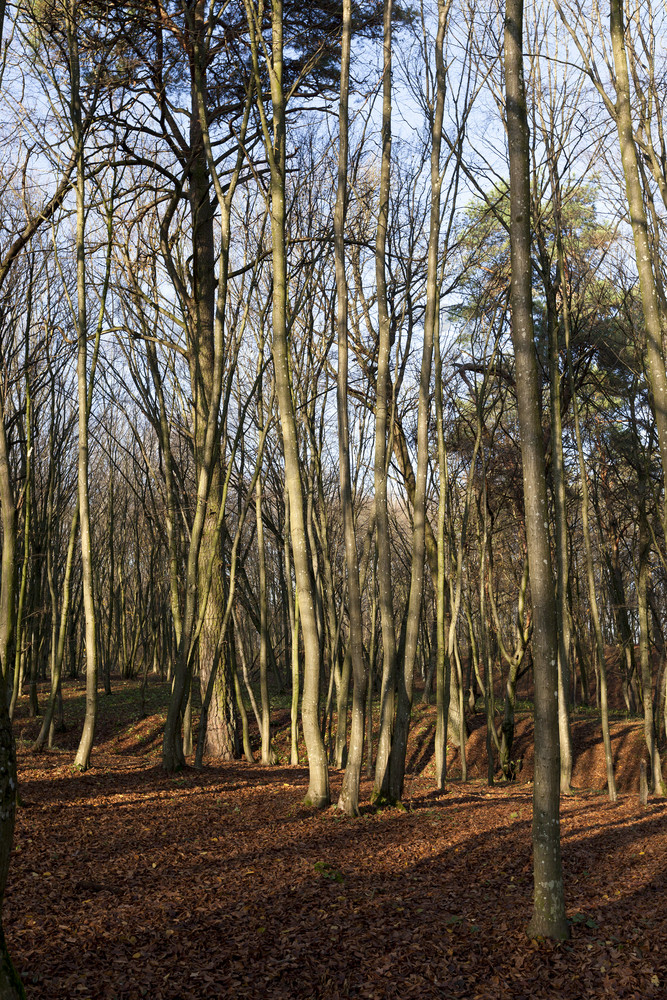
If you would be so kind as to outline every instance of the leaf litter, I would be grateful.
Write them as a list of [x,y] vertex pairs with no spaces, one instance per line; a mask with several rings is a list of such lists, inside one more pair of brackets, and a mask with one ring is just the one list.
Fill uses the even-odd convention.
[[[319,813],[302,805],[308,781],[306,768],[219,762],[169,778],[160,768],[150,741],[133,741],[106,740],[94,754],[94,766],[85,776],[72,773],[73,750],[55,751],[35,758],[19,745],[20,807],[4,912],[5,934],[30,998],[56,1000],[195,1000],[224,997],[276,1000],[337,1000],[341,998],[545,998],[588,998],[661,998],[667,995],[666,902],[667,803],[655,798],[643,809],[634,793],[622,793],[614,806],[596,789],[562,799],[563,868],[572,939],[563,943],[530,940],[524,933],[531,911],[531,783],[487,786],[479,779],[449,782],[447,793],[435,795],[428,768],[408,776],[407,808],[374,810],[364,805],[361,818],[352,821],[333,808]],[[332,800],[335,804],[343,775],[332,770]],[[371,785],[362,782],[362,802],[370,799]]]

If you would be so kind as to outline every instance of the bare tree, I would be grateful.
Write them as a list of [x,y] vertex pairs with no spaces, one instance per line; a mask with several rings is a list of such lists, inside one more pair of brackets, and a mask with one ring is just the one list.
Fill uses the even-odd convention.
[[559,780],[560,768],[557,705],[557,658],[556,611],[549,539],[546,483],[535,350],[533,334],[531,261],[529,154],[529,135],[523,72],[523,0],[507,0],[504,29],[507,127],[510,170],[510,213],[512,338],[514,346],[524,485],[524,501],[532,602],[534,618],[533,640],[535,681],[535,771],[533,805],[534,910],[529,926],[530,935],[563,939],[570,935],[565,913],[560,850],[559,808]]

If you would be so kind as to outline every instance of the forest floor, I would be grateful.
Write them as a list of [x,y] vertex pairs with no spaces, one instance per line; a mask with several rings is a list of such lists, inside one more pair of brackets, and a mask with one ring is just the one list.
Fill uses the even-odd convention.
[[[395,998],[549,998],[664,998],[667,994],[667,800],[652,799],[642,808],[635,788],[643,749],[640,720],[616,720],[612,726],[620,796],[612,806],[604,791],[604,758],[598,723],[590,717],[574,721],[576,794],[562,799],[562,851],[571,941],[557,944],[529,939],[524,932],[531,910],[532,720],[518,718],[516,756],[524,762],[516,783],[487,786],[483,720],[477,718],[468,744],[469,782],[457,780],[458,754],[452,750],[447,792],[433,791],[433,707],[415,706],[404,807],[377,811],[366,804],[359,819],[350,821],[333,807],[320,813],[302,806],[307,784],[307,768],[286,766],[290,735],[286,711],[275,713],[276,743],[281,763],[271,769],[240,762],[216,763],[169,778],[160,768],[160,746],[167,687],[151,682],[147,694],[148,717],[138,721],[138,685],[116,682],[112,697],[101,697],[94,765],[83,775],[72,770],[83,710],[82,685],[67,686],[65,712],[69,731],[57,737],[58,748],[35,757],[28,750],[39,723],[28,719],[24,698],[16,722],[21,797],[4,916],[7,941],[30,1000],[151,1000]],[[332,802],[336,802],[343,774],[331,769]],[[365,781],[361,797],[368,804],[371,785]]]

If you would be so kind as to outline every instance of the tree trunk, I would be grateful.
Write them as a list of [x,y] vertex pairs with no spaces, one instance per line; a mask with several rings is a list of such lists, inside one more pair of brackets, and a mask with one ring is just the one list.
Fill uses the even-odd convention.
[[[283,6],[281,0],[275,0],[272,6],[272,53],[267,65],[271,91],[272,121],[270,128],[261,97],[259,101],[265,149],[270,167],[270,203],[273,273],[273,359],[283,445],[286,490],[289,496],[292,548],[304,643],[304,682],[302,702],[302,718],[309,765],[309,784],[305,802],[318,808],[326,807],[330,801],[328,766],[318,718],[321,659],[320,641],[316,615],[316,597],[307,537],[295,412],[291,386],[287,322],[287,282],[285,172],[285,96],[283,78]],[[259,64],[260,43],[258,37],[261,27],[257,22],[257,12],[250,0],[245,0],[250,36],[250,46],[257,94],[261,95],[265,88]]]
[[76,236],[77,310],[76,323],[78,346],[77,361],[78,415],[78,490],[82,567],[82,581],[85,629],[86,681],[86,705],[83,729],[74,764],[81,771],[88,770],[94,737],[97,711],[97,649],[93,578],[92,544],[88,485],[89,470],[87,340],[88,332],[86,298],[85,191],[85,169],[79,84],[79,64],[74,15],[71,15],[69,31],[71,46],[70,56],[72,81],[71,110],[74,142],[78,148],[76,186]]
[[656,738],[653,711],[653,688],[651,664],[651,649],[648,614],[648,588],[650,537],[645,508],[646,476],[642,476],[640,487],[639,541],[639,567],[637,592],[638,596],[638,613],[640,632],[640,642],[639,646],[641,667],[644,732],[649,759],[651,789],[657,796],[662,796],[664,791],[660,755]]
[[560,846],[559,803],[560,764],[557,706],[557,659],[556,608],[547,523],[548,514],[545,469],[532,312],[532,285],[529,165],[529,136],[523,70],[523,0],[507,0],[504,31],[507,128],[510,163],[510,226],[512,335],[515,357],[516,380],[523,476],[525,519],[534,623],[533,650],[535,681],[535,769],[533,801],[534,910],[528,929],[528,935],[562,939],[570,936],[565,911]]
[[[218,425],[216,401],[219,359],[217,354],[222,345],[216,345],[216,283],[216,254],[214,230],[214,204],[210,195],[211,179],[207,161],[201,117],[196,111],[202,92],[206,93],[206,72],[201,65],[192,77],[192,115],[190,127],[190,144],[194,154],[190,174],[190,209],[193,222],[192,231],[194,315],[191,324],[195,333],[193,354],[190,364],[197,409],[195,439],[197,464],[203,463],[206,447],[205,442],[210,423]],[[204,592],[209,591],[206,612],[199,640],[200,687],[202,703],[205,699],[214,663],[225,603],[223,540],[218,524],[222,499],[222,460],[219,429],[211,456],[209,493],[198,564],[198,593],[200,603]],[[217,669],[208,708],[206,749],[213,758],[232,760],[237,754],[236,727],[232,680],[228,669]],[[195,30],[200,40],[204,37],[203,6],[199,1],[195,6]]]
[[626,185],[626,195],[632,229],[646,335],[649,380],[663,475],[663,499],[662,522],[664,535],[667,539],[667,418],[667,376],[663,351],[663,335],[659,303],[652,263],[652,256],[648,233],[648,225],[633,134],[631,103],[623,18],[623,0],[610,0],[610,31],[615,72],[616,103],[613,109]]
[[[291,644],[291,671],[292,681],[290,737],[291,735],[290,764],[294,766],[299,765],[298,736],[298,713],[300,690],[299,641],[300,611],[299,607],[298,590],[294,589]],[[285,541],[286,554],[289,548],[289,541]],[[291,580],[289,574],[287,586],[291,588]]]
[[607,676],[606,671],[605,652],[596,593],[592,549],[589,520],[589,495],[587,474],[580,425],[578,396],[575,387],[571,353],[569,313],[566,295],[563,300],[563,317],[567,357],[574,421],[575,437],[580,471],[582,534],[583,534],[590,613],[595,642],[599,675],[599,700],[607,776],[607,784],[610,801],[615,803],[617,796],[613,765],[613,757],[609,725]]
[[387,489],[387,420],[389,409],[391,335],[386,282],[386,250],[389,214],[391,163],[392,59],[392,0],[384,0],[382,144],[378,217],[376,231],[375,254],[379,337],[377,362],[376,414],[374,464],[375,509],[377,540],[377,571],[383,650],[383,668],[380,696],[380,725],[375,770],[373,797],[378,800],[388,794],[389,763],[394,721],[396,654]]
[[[572,761],[572,743],[570,730],[568,701],[570,669],[571,631],[568,601],[568,571],[567,526],[561,404],[561,377],[559,367],[558,323],[555,291],[551,279],[550,260],[542,241],[540,246],[547,304],[547,318],[550,386],[551,452],[555,529],[558,656],[558,710],[560,757],[560,791],[566,794],[571,791]],[[557,185],[554,180],[556,165],[550,161],[555,212],[560,212],[560,198],[555,191]],[[556,220],[557,233],[560,232],[560,215]],[[567,294],[566,286],[562,283],[563,295]]]
[[[24,1000],[25,995],[20,981],[9,956],[2,928],[2,908],[13,840],[17,791],[14,737],[7,704],[8,684],[13,661],[13,645],[15,629],[15,603],[16,509],[12,484],[5,419],[4,394],[0,393],[0,515],[2,523],[2,547],[0,577],[0,871],[0,997],[7,1000]],[[0,13],[4,13],[4,4],[0,9]],[[0,31],[2,22],[0,15]]]
[[[9,868],[14,829],[17,793],[15,748],[11,722],[7,708],[6,683],[7,673],[4,674],[4,682],[0,687],[0,907],[3,901]],[[0,924],[0,999],[5,1000],[24,1000],[25,994],[19,977],[13,965],[8,952],[1,923]]]

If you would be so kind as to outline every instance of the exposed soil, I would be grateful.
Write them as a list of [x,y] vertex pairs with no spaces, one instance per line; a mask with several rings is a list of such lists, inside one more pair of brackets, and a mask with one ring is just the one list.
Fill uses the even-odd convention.
[[[229,762],[168,778],[158,766],[166,689],[159,685],[148,686],[148,718],[139,721],[136,686],[117,684],[112,698],[102,698],[94,766],[84,776],[71,772],[83,699],[80,686],[67,690],[66,718],[72,728],[58,738],[58,749],[33,758],[26,742],[39,723],[18,717],[19,775],[24,806],[18,811],[15,849],[5,907],[5,930],[13,957],[33,1000],[99,1000],[243,998],[280,1000],[355,997],[496,998],[663,997],[667,995],[666,902],[667,802],[655,799],[641,808],[636,791],[643,741],[641,721],[614,721],[612,728],[620,800],[612,806],[604,793],[605,769],[598,722],[588,718],[574,722],[576,793],[562,802],[563,863],[572,940],[561,944],[529,940],[524,933],[531,909],[532,720],[520,716],[513,758],[523,760],[517,782],[486,787],[484,720],[475,719],[468,745],[469,782],[457,781],[458,752],[451,750],[449,790],[443,796],[433,793],[433,709],[417,705],[410,746],[404,808],[376,811],[367,806],[359,820],[345,819],[334,808],[318,813],[303,807],[307,769]],[[289,745],[286,713],[278,711],[276,744],[283,762]],[[334,803],[343,775],[331,770]],[[367,803],[371,787],[365,781],[362,793]]]

